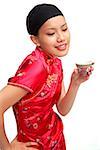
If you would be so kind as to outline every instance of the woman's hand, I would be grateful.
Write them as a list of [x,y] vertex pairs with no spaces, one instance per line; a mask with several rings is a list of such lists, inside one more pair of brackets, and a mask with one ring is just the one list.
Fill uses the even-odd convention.
[[18,143],[17,138],[15,138],[11,143],[9,148],[5,149],[8,150],[39,150],[39,144],[35,142],[25,142],[27,143],[19,142]]
[[71,80],[73,83],[74,84],[79,85],[84,82],[87,81],[92,73],[92,71],[95,69],[91,66],[89,67],[86,69],[86,68],[79,72],[78,68],[77,70],[76,68],[72,74],[71,79]]

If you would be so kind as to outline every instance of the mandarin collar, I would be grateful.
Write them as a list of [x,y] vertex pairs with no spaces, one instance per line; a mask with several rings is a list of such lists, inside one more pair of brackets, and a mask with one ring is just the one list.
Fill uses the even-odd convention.
[[49,64],[52,64],[54,62],[57,57],[56,57],[45,52],[45,51],[38,47],[36,47],[36,52],[39,52],[40,56],[44,57],[45,61]]

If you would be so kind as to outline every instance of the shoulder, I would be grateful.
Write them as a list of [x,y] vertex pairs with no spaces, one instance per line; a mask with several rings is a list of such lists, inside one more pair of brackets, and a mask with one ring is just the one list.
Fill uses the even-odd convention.
[[18,69],[16,73],[18,74],[22,72],[27,72],[29,70],[34,69],[33,71],[35,71],[35,68],[37,70],[41,72],[41,68],[43,72],[43,70],[47,70],[46,69],[41,59],[40,60],[35,51],[32,52],[32,53],[26,56],[26,57],[22,62],[18,68]]
[[29,66],[31,64],[36,60],[35,52],[32,52],[32,53],[26,56],[19,66],[18,69],[19,70],[23,68],[24,70],[24,68]]
[[13,77],[9,78],[8,82],[9,84],[18,86],[23,88],[31,92],[38,90],[36,89],[40,89],[40,88],[46,80],[47,76],[48,75],[47,70],[41,60],[42,59],[39,59],[35,53],[36,52],[33,52],[27,56],[23,61],[16,72],[16,73]]

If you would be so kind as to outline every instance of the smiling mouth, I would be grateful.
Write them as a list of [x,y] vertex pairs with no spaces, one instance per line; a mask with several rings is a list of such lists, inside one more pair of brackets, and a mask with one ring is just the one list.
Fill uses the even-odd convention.
[[65,50],[67,45],[68,44],[62,44],[58,46],[55,47],[59,50]]

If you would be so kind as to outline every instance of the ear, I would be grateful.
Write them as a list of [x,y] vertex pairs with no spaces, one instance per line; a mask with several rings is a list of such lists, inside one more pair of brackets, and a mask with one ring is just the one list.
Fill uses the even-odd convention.
[[39,40],[38,42],[38,37],[33,35],[31,35],[30,38],[35,45],[39,47],[40,45]]

